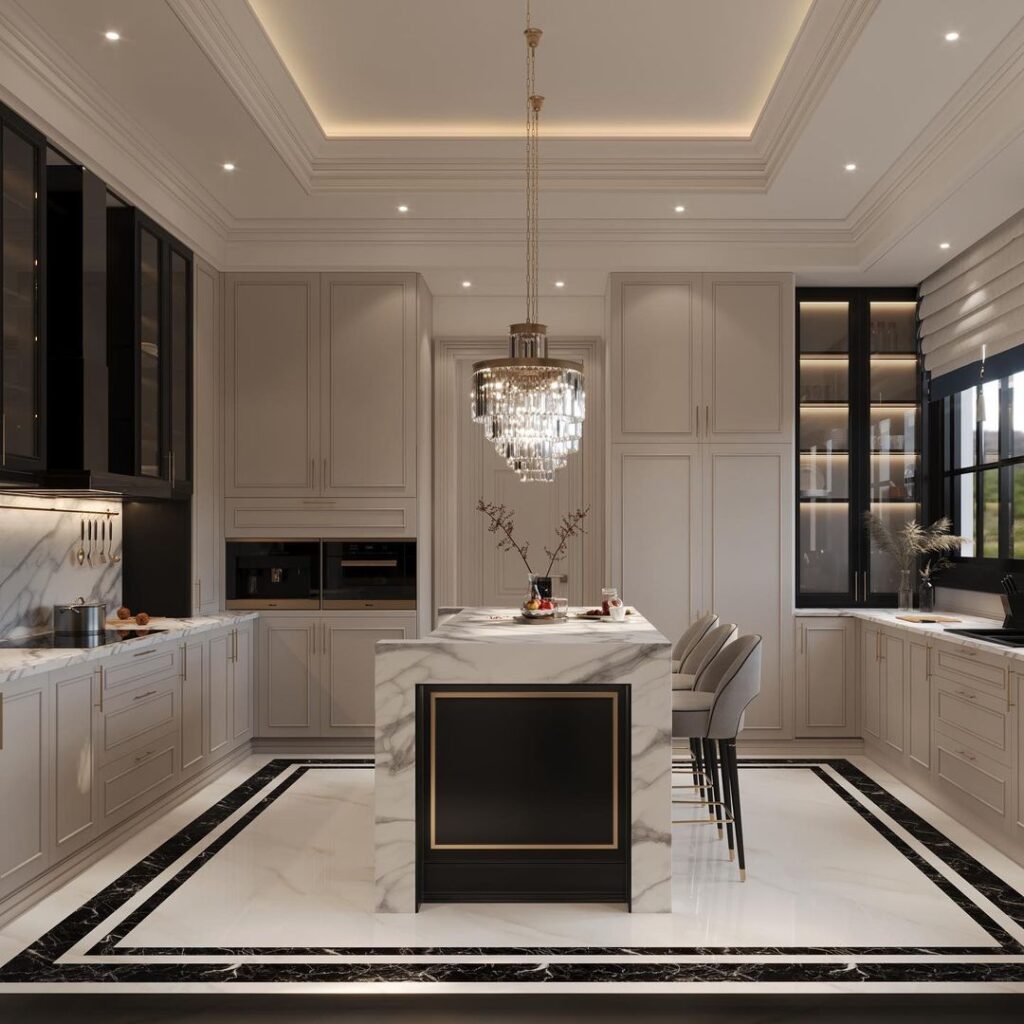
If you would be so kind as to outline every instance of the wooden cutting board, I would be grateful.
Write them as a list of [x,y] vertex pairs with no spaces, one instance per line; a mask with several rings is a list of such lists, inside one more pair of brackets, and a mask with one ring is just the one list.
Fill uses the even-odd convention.
[[908,614],[904,615],[896,615],[895,618],[905,621],[922,624],[931,623],[954,623],[962,621],[961,619],[954,617],[938,615],[916,614]]

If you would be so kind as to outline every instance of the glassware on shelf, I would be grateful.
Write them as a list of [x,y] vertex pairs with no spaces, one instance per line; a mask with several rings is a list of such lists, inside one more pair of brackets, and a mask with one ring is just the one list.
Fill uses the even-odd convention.
[[899,578],[897,592],[897,605],[899,611],[909,611],[913,609],[913,603],[914,595],[913,591],[912,570],[908,569],[901,569],[899,572]]

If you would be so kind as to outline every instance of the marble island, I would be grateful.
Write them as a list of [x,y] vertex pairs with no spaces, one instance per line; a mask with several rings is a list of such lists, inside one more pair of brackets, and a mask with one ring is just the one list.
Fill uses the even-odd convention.
[[421,900],[559,900],[559,879],[565,879],[565,900],[626,901],[634,912],[670,912],[671,721],[670,642],[637,612],[620,624],[571,618],[559,623],[521,623],[510,608],[463,609],[423,639],[379,642],[376,649],[375,883],[377,912],[413,912]]

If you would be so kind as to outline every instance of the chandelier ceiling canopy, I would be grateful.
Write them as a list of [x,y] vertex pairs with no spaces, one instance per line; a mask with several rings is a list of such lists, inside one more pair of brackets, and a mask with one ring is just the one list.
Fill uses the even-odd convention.
[[526,322],[510,325],[510,357],[476,362],[473,367],[472,418],[484,427],[485,435],[523,482],[551,482],[556,471],[565,466],[569,454],[578,451],[585,414],[585,395],[582,363],[547,357],[547,326],[538,322],[539,212],[539,116],[545,98],[535,92],[535,57],[543,32],[531,25],[530,4],[527,0],[525,37],[527,42],[526,163]]

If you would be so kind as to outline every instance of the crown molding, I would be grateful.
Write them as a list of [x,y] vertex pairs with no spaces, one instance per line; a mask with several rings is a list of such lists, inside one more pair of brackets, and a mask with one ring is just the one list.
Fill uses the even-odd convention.
[[200,256],[214,263],[220,258],[232,219],[231,214],[134,118],[30,18],[13,3],[0,8],[0,68],[5,68],[0,88],[6,102],[68,154],[88,166],[124,198],[167,225]]
[[[403,191],[518,191],[522,189],[521,143],[516,139],[448,138],[333,138],[326,135],[270,39],[246,0],[165,0],[212,62],[307,193]],[[749,138],[545,138],[542,160],[545,188],[556,191],[580,189],[662,191],[684,187],[689,191],[766,191],[880,0],[813,0]]]

